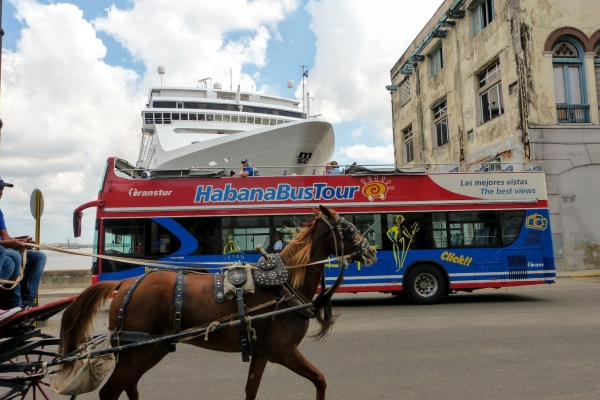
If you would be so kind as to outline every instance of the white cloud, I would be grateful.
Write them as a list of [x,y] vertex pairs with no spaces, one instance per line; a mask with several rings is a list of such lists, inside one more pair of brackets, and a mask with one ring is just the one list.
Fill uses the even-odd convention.
[[338,153],[343,157],[342,162],[338,162],[342,165],[347,165],[356,162],[363,165],[368,164],[373,165],[390,164],[394,164],[394,152],[393,145],[371,147],[364,145],[356,145],[339,149]]
[[352,130],[351,134],[352,138],[358,138],[363,135],[363,130],[364,126],[362,125],[357,128],[353,130]]
[[314,67],[311,72],[311,91],[319,103],[319,109],[325,118],[333,122],[351,121],[357,119],[368,121],[375,125],[377,131],[387,135],[388,140],[392,140],[390,94],[384,89],[390,82],[390,71],[395,63],[438,8],[443,0],[423,0],[415,2],[382,0],[308,0],[307,10],[312,16],[311,28],[317,37],[317,53]]
[[[179,0],[171,3],[161,0],[138,0],[131,9],[121,10],[112,5],[106,17],[96,19],[93,23],[96,28],[112,36],[148,68],[149,72],[140,85],[146,87],[157,84],[156,66],[163,65],[167,69],[162,84],[176,86],[189,86],[193,80],[211,76],[214,81],[231,69],[234,82],[244,88],[257,87],[253,78],[241,72],[243,65],[248,64],[264,67],[266,63],[267,46],[270,39],[281,40],[277,26],[287,15],[297,9],[299,0],[245,0],[215,1]],[[234,33],[240,35],[234,40],[224,41],[227,33]],[[225,88],[230,82],[222,82]]]
[[[109,155],[131,158],[136,152],[139,138],[139,110],[145,99],[137,94],[135,86],[137,75],[130,70],[105,64],[102,60],[106,53],[106,48],[96,36],[95,31],[76,6],[68,4],[43,5],[34,1],[19,0],[14,2],[19,18],[25,25],[15,51],[4,51],[2,65],[2,119],[4,123],[0,164],[3,177],[15,184],[15,188],[6,190],[0,206],[5,212],[10,234],[33,234],[34,224],[29,211],[29,195],[34,188],[41,189],[45,199],[42,240],[64,240],[72,236],[71,225],[72,212],[75,207],[95,198],[103,167]],[[91,242],[91,233],[86,239]]]

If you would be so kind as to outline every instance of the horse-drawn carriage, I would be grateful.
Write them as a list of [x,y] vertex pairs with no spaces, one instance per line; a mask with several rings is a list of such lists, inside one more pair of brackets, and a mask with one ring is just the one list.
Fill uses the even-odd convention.
[[[331,210],[322,207],[312,224],[300,232],[279,255],[264,255],[257,265],[237,264],[220,267],[218,273],[193,269],[166,267],[128,280],[102,282],[91,286],[78,296],[58,301],[17,314],[0,323],[0,387],[5,388],[0,400],[30,397],[48,398],[46,391],[50,384],[55,391],[75,398],[79,394],[96,389],[106,375],[110,376],[99,393],[100,399],[117,399],[124,390],[129,399],[139,399],[137,385],[143,374],[152,368],[179,343],[225,352],[241,352],[243,361],[251,361],[245,390],[247,399],[255,399],[263,372],[268,362],[279,363],[311,381],[317,389],[317,399],[325,399],[326,382],[323,374],[304,358],[297,347],[308,331],[310,317],[315,316],[321,327],[314,337],[321,339],[326,336],[335,320],[330,303],[331,297],[343,280],[343,267],[337,281],[329,288],[325,288],[324,263],[332,260],[331,254],[344,266],[348,259],[369,265],[376,260],[376,252],[351,224]],[[109,332],[90,337],[94,317],[104,302],[113,296],[109,317]],[[44,334],[33,322],[45,320],[63,310],[60,338]]]

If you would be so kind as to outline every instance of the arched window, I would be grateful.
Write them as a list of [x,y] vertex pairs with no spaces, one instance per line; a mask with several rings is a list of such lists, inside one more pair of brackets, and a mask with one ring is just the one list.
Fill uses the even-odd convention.
[[565,36],[558,38],[552,48],[555,90],[557,106],[558,123],[583,123],[590,122],[589,117],[589,106],[587,103],[587,98],[585,82],[585,74],[583,60],[583,49],[580,43],[571,37]]

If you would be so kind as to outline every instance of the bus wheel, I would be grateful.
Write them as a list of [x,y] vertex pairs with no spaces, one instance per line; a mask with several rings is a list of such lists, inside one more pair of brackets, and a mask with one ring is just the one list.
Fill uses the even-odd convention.
[[406,275],[404,283],[404,289],[411,302],[415,304],[435,304],[441,299],[444,293],[445,279],[440,271],[436,268],[430,265],[421,265],[415,267]]

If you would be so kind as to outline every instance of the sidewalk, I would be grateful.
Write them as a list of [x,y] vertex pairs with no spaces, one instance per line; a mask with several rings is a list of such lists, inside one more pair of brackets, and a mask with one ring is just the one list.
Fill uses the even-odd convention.
[[[80,294],[88,285],[47,284],[41,284],[39,290],[39,296],[45,298],[64,298]],[[557,271],[557,278],[577,278],[600,277],[600,268],[595,270],[562,271]]]

